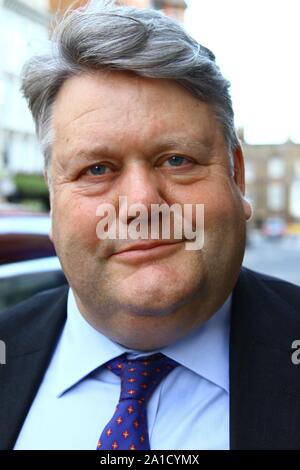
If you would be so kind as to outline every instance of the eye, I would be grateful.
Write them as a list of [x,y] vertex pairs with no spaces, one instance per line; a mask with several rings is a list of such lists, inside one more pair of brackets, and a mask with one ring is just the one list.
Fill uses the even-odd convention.
[[182,156],[178,155],[173,155],[164,162],[164,163],[168,162],[172,167],[179,167],[183,165],[185,163],[189,163],[189,160],[186,158]]
[[86,173],[89,175],[95,176],[99,176],[104,174],[107,173],[108,168],[106,165],[100,164],[95,164],[88,168]]

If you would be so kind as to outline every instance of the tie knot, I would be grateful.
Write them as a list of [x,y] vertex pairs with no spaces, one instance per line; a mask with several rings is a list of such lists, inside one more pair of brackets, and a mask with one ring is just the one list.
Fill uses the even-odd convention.
[[179,364],[161,353],[157,353],[150,356],[141,357],[136,359],[127,359],[125,355],[118,357],[107,363],[106,367],[121,378],[121,391],[120,400],[135,399],[141,402],[141,403],[149,399],[156,386]]

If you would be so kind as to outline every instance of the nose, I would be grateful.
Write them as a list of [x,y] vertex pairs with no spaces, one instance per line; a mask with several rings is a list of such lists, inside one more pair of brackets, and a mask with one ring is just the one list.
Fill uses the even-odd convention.
[[149,218],[152,204],[161,204],[165,202],[162,195],[159,180],[153,169],[146,162],[133,162],[127,169],[123,176],[122,184],[121,184],[119,196],[125,196],[126,198],[128,212],[123,210],[123,206],[119,208],[119,217],[123,224],[127,224],[137,216],[135,215],[128,215],[129,210],[132,205],[137,204],[142,205],[147,211]]

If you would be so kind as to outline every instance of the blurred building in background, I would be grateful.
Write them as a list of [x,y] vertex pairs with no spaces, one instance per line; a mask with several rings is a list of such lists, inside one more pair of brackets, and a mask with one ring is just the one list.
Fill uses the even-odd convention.
[[13,191],[13,183],[9,176],[20,172],[33,173],[42,172],[43,164],[35,136],[31,117],[26,104],[19,91],[20,83],[19,78],[21,69],[26,59],[36,50],[40,49],[43,41],[47,40],[49,19],[47,0],[0,0],[0,47],[1,51],[0,72],[0,197],[6,196]]
[[287,223],[300,222],[300,145],[289,140],[283,144],[263,145],[250,145],[243,140],[243,131],[238,131],[240,139],[242,143],[245,155],[246,185],[246,192],[253,204],[254,210],[253,219],[253,223],[259,228],[264,220],[272,217],[280,218],[286,221]]
[[[116,3],[121,5],[125,5],[138,7],[143,8],[153,8],[161,10],[166,14],[173,17],[178,20],[182,22],[184,21],[184,12],[187,6],[185,0],[117,0]],[[76,0],[75,2],[71,0],[49,0],[50,4],[50,8],[52,12],[63,11],[68,8],[72,4],[77,6],[84,5],[88,0]]]

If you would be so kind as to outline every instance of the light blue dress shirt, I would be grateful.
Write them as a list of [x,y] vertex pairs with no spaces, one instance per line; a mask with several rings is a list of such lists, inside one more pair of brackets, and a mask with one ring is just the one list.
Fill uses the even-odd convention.
[[[120,378],[101,366],[108,361],[125,352],[129,352],[133,358],[142,355],[153,354],[127,349],[109,339],[92,327],[79,312],[71,289],[68,297],[67,320],[46,373],[24,423],[15,445],[15,449],[84,450],[91,450],[95,449],[102,430],[113,415],[120,395]],[[231,300],[231,295],[221,308],[204,324],[183,339],[159,350],[180,364],[160,384],[155,390],[148,403],[148,427],[151,450],[229,449],[229,332]]]

